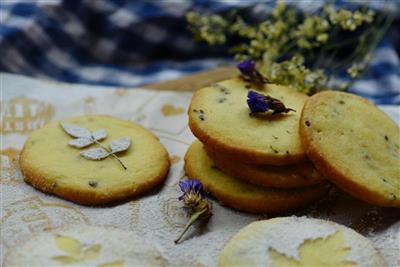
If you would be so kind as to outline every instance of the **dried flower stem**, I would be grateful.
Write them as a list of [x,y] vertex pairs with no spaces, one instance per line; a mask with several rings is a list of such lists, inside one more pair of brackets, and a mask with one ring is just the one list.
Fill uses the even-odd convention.
[[183,193],[178,199],[182,201],[184,205],[183,207],[186,211],[188,215],[189,219],[182,232],[179,236],[174,242],[178,244],[191,225],[192,225],[197,221],[205,221],[209,219],[212,215],[212,204],[204,196],[203,186],[200,180],[197,179],[189,180],[181,180],[178,185]]
[[207,212],[207,209],[204,209],[200,211],[193,214],[190,218],[179,237],[173,242],[176,244],[178,244],[183,236],[187,231],[193,223],[195,223],[200,216],[206,212]]
[[124,164],[119,158],[119,157],[114,154],[114,153],[110,151],[110,149],[99,142],[92,136],[92,138],[94,142],[95,143],[99,146],[104,149],[119,162],[124,169],[127,170],[127,168]]

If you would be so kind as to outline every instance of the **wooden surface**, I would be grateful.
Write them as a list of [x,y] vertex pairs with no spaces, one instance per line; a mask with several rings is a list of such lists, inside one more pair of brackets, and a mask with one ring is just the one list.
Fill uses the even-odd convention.
[[142,87],[145,88],[160,90],[185,91],[194,91],[210,84],[221,80],[228,79],[237,75],[237,71],[234,67],[228,66],[230,67],[221,67],[211,70],[199,72],[176,79],[155,83],[148,84]]

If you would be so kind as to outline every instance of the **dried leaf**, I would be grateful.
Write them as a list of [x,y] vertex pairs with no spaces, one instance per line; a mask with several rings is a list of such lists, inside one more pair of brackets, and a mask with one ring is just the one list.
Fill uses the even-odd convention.
[[101,160],[107,157],[109,154],[105,149],[101,148],[93,148],[81,152],[80,155],[87,159],[94,160]]
[[75,124],[61,123],[60,123],[65,132],[66,132],[70,135],[77,138],[83,138],[81,137],[91,138],[91,132],[87,129]]
[[288,266],[292,267],[311,266],[331,266],[352,267],[356,266],[355,262],[346,260],[347,255],[350,253],[351,249],[346,243],[343,232],[338,230],[337,232],[325,238],[321,238],[306,240],[299,246],[299,253],[300,259],[298,260],[281,253],[273,249],[269,251],[274,266]]
[[79,241],[71,237],[65,236],[55,236],[55,242],[58,248],[68,254],[73,255],[79,255],[80,253],[81,245]]
[[131,141],[130,137],[123,137],[123,138],[111,141],[109,146],[113,154],[114,153],[121,152],[127,150],[129,147],[131,143]]
[[93,138],[98,141],[103,139],[106,138],[108,133],[107,132],[105,129],[102,129],[95,131],[92,135]]
[[83,257],[84,260],[92,260],[98,257],[100,254],[102,248],[101,245],[97,244],[92,246],[91,246],[84,250]]
[[79,126],[75,124],[60,123],[61,127],[70,135],[77,138],[68,142],[69,145],[78,148],[83,148],[95,143],[100,147],[97,148],[89,149],[81,152],[80,155],[85,158],[91,160],[101,160],[111,155],[116,158],[125,170],[127,169],[123,163],[115,154],[115,153],[123,151],[129,148],[131,141],[129,137],[127,137],[112,141],[110,144],[109,149],[102,145],[99,141],[107,137],[108,132],[104,129],[97,130],[93,133],[85,128]]
[[68,145],[78,148],[81,148],[86,147],[94,143],[93,139],[84,137],[85,138],[79,138],[72,140],[68,142]]
[[56,256],[52,257],[53,260],[66,264],[71,264],[76,263],[82,260],[79,260],[81,259],[75,257],[69,256]]
[[124,261],[119,260],[117,261],[112,262],[108,263],[100,264],[96,267],[123,267],[124,265]]

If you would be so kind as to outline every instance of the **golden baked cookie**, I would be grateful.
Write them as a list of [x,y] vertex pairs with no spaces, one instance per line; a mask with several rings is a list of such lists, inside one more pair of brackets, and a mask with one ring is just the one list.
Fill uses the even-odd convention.
[[219,258],[219,267],[250,266],[281,267],[294,267],[307,266],[330,267],[336,266],[347,267],[374,267],[378,266],[383,267],[387,266],[386,262],[380,254],[374,247],[371,241],[351,229],[337,223],[316,219],[291,216],[293,217],[283,217],[254,222],[240,230],[227,244],[222,251]]
[[274,115],[270,112],[266,114],[250,115],[250,110],[247,104],[247,94],[249,90],[257,90],[238,78],[220,82],[211,86],[196,91],[193,97],[188,111],[189,117],[189,125],[194,135],[204,144],[224,154],[231,154],[242,161],[251,164],[285,165],[306,160],[305,152],[302,147],[298,131],[299,120],[302,108],[307,96],[287,87],[269,84],[264,85],[260,93],[271,96],[280,100],[288,107],[297,111]]
[[297,189],[276,189],[256,186],[231,177],[218,169],[207,155],[202,145],[199,141],[195,141],[189,148],[185,156],[185,170],[190,179],[197,178],[202,182],[206,190],[210,192],[216,198],[224,204],[238,210],[250,212],[282,212],[305,205],[323,196],[328,191],[329,187],[328,183]]
[[[21,153],[20,160],[21,169],[25,177],[25,181],[41,191],[48,192],[78,203],[89,205],[96,205],[114,202],[136,196],[157,186],[164,180],[168,172],[170,164],[167,151],[153,134],[142,127],[131,122],[118,119],[109,116],[93,115],[72,118],[50,123],[30,134]],[[99,144],[92,144],[82,148],[76,148],[81,144],[85,145],[85,138],[76,138],[67,133],[62,126],[71,127],[71,124],[90,130],[102,146],[120,151],[115,154],[121,162],[115,156],[99,153]],[[82,133],[73,128],[71,133],[78,136]],[[92,160],[86,158],[107,156],[100,160]],[[123,146],[129,144],[127,150]]]
[[236,178],[258,185],[267,187],[286,188],[303,187],[317,184],[326,181],[316,170],[310,161],[294,164],[282,166],[264,165],[256,165],[246,164],[235,158],[228,155],[224,155],[217,152],[210,148],[204,146],[205,149],[208,155],[216,165],[224,172]]
[[104,227],[79,225],[43,232],[38,234],[29,240],[15,248],[10,248],[5,258],[5,267],[17,267],[70,266],[125,267],[128,266],[150,266],[154,267],[159,266],[165,266],[163,257],[160,253],[152,244],[131,232],[118,229],[111,227]]
[[398,125],[393,121],[386,114],[364,98],[348,93],[328,91],[313,96],[307,101],[302,113],[300,125],[300,132],[305,149],[309,157],[320,172],[346,192],[358,198],[375,205],[391,207],[400,207],[400,131]]

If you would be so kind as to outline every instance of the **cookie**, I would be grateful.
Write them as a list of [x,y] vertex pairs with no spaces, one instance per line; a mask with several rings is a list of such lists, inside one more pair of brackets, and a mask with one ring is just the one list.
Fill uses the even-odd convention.
[[212,148],[204,147],[208,155],[216,165],[224,172],[236,178],[241,179],[247,182],[266,187],[289,188],[309,186],[321,183],[325,180],[316,170],[310,161],[289,165],[282,166],[264,165],[257,165],[245,164],[233,157],[215,152]]
[[307,96],[287,87],[269,84],[264,85],[258,92],[281,100],[286,106],[295,110],[295,112],[274,115],[270,112],[266,114],[251,115],[247,102],[247,96],[248,90],[255,90],[261,88],[253,88],[241,79],[227,80],[196,91],[193,97],[188,111],[190,128],[195,136],[205,145],[214,149],[222,154],[231,154],[242,161],[249,164],[285,165],[307,160],[302,146],[298,132],[300,113]]
[[[142,193],[151,189],[162,183],[168,172],[170,164],[167,151],[153,134],[142,127],[131,122],[118,119],[108,116],[92,115],[72,118],[57,122],[53,122],[31,133],[23,148],[20,158],[20,166],[25,178],[25,181],[41,191],[51,193],[75,202],[88,205],[96,205],[110,203],[137,196]],[[95,143],[80,149],[72,145],[78,145],[77,139],[68,134],[60,124],[67,125],[73,124],[86,128],[99,138],[100,145]],[[118,158],[111,155],[99,160],[86,159],[91,156],[103,156],[95,153],[91,155],[87,151],[91,149],[97,149],[101,146],[106,147],[113,144],[116,150],[121,150],[121,145],[130,142],[130,147],[115,154]],[[118,145],[115,140],[126,140]],[[107,135],[105,138],[102,130],[106,130]]]
[[139,266],[165,266],[163,257],[158,250],[145,240],[133,233],[110,227],[104,227],[79,225],[60,229],[43,232],[35,236],[23,244],[17,247],[9,249],[9,253],[5,257],[5,267],[46,266],[89,266],[108,267]]
[[302,112],[300,127],[301,137],[308,155],[318,170],[339,187],[355,197],[375,205],[400,208],[400,131],[398,125],[393,121],[386,114],[364,98],[348,93],[328,91],[313,96],[307,101]]
[[336,223],[322,220],[303,217],[296,217],[283,217],[254,222],[240,230],[227,244],[223,249],[219,258],[219,267],[230,266],[264,266],[268,267],[289,266],[317,266],[322,267],[335,266],[382,267],[387,266],[386,262],[377,250],[373,246],[371,241],[351,229]]
[[202,145],[199,141],[195,141],[189,148],[185,156],[185,170],[190,179],[197,178],[202,182],[206,190],[210,192],[216,198],[224,204],[238,210],[257,213],[260,212],[282,212],[305,205],[325,195],[329,188],[328,183],[297,189],[277,189],[262,187],[246,183],[240,180],[233,178],[219,170],[207,155]]

